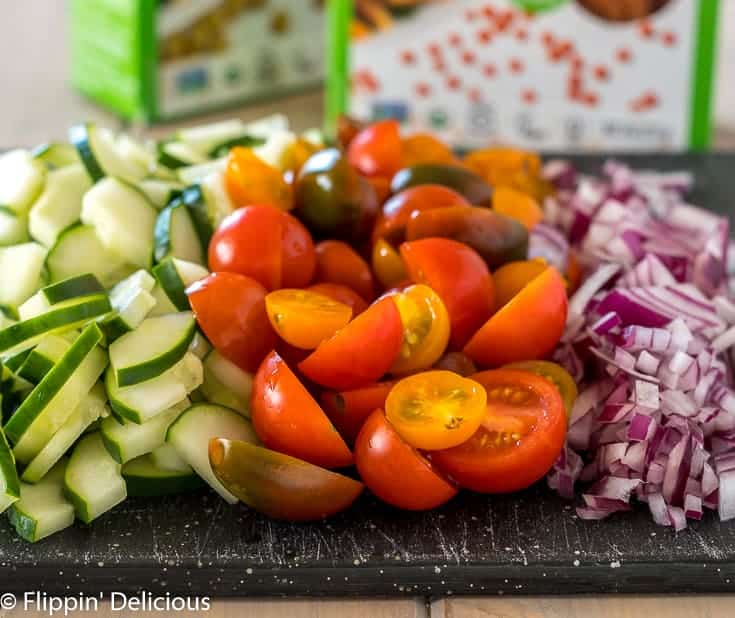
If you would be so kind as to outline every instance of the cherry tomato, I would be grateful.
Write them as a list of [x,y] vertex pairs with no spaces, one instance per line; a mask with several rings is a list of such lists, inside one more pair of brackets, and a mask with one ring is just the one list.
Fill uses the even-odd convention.
[[282,213],[283,227],[281,250],[282,276],[281,285],[285,287],[304,287],[310,283],[313,278],[316,267],[316,255],[313,241],[310,233],[299,220],[287,213]]
[[254,372],[264,357],[275,345],[277,338],[270,325],[265,306],[266,289],[254,279],[234,273],[221,272],[211,274],[191,285],[187,290],[188,297],[199,326],[212,344],[217,349],[227,358],[246,371]]
[[315,348],[324,340],[329,338],[348,323],[352,316],[352,309],[347,305],[315,292],[298,289],[282,289],[270,293],[265,297],[266,308],[270,322],[277,334],[288,343],[298,348],[310,350]]
[[324,282],[313,285],[306,289],[321,294],[351,307],[353,318],[367,309],[368,304],[357,292],[346,286],[333,283]]
[[390,178],[402,167],[401,150],[401,141],[399,123],[394,120],[384,120],[369,125],[358,132],[350,142],[347,151],[349,163],[365,176],[381,176]]
[[540,201],[550,193],[551,187],[541,176],[541,159],[537,154],[517,149],[505,147],[494,147],[470,152],[463,160],[464,165],[476,173],[492,186],[497,188],[502,186],[511,187],[532,196]]
[[566,417],[560,394],[550,382],[541,377],[525,371],[502,369],[474,374],[473,379],[485,387],[487,394],[486,416],[477,432],[467,441],[457,447],[431,453],[431,460],[440,469],[465,488],[484,493],[504,493],[523,489],[540,479],[547,473],[560,453],[566,434]]
[[531,196],[527,194],[509,187],[497,187],[493,195],[493,199],[492,203],[494,211],[509,217],[521,223],[525,227],[530,230],[543,219],[543,212],[537,201]]
[[456,159],[451,149],[443,143],[430,134],[426,133],[417,133],[402,139],[402,159],[404,168],[422,164],[431,163],[451,164],[456,163]]
[[477,369],[473,361],[463,352],[454,351],[445,353],[434,365],[433,368],[439,370],[444,370],[453,372],[464,377],[467,377],[477,372]]
[[392,380],[387,382],[380,382],[357,389],[338,392],[328,391],[323,392],[320,398],[320,402],[325,412],[339,432],[348,443],[353,444],[366,419],[377,409],[384,409],[388,394],[397,382]]
[[407,273],[402,260],[398,252],[391,245],[381,238],[377,240],[373,246],[372,255],[372,269],[379,283],[385,288],[390,288],[407,278]]
[[550,354],[558,342],[563,332],[566,320],[568,303],[564,282],[554,267],[550,267],[534,279],[482,326],[464,348],[464,352],[481,366],[497,366],[522,360],[543,358]]
[[532,361],[522,361],[505,365],[504,369],[512,369],[528,371],[549,380],[556,387],[560,394],[562,399],[568,420],[570,417],[573,405],[578,395],[578,388],[572,376],[561,366],[556,363],[548,361],[530,360]]
[[353,460],[349,449],[318,404],[279,355],[272,351],[265,359],[255,375],[251,400],[251,418],[256,433],[266,447],[326,468],[336,468],[351,465]]
[[349,507],[362,492],[365,487],[360,482],[299,459],[242,441],[213,438],[209,444],[209,461],[216,476],[225,487],[249,507],[271,518],[290,521],[309,521],[321,519],[335,514]]
[[230,152],[224,176],[225,186],[230,197],[237,207],[241,207],[256,204],[268,204],[282,210],[290,210],[293,206],[293,196],[291,187],[285,180],[281,171],[260,159],[251,149],[240,147],[235,147]]
[[316,244],[316,254],[317,264],[315,278],[317,282],[326,282],[344,285],[354,290],[365,300],[372,300],[375,294],[373,277],[369,265],[352,247],[341,241],[327,240]]
[[423,450],[447,449],[463,443],[476,432],[485,416],[486,408],[486,390],[478,383],[451,372],[434,370],[420,373],[403,379],[390,391],[386,401],[386,417],[398,434],[410,445]]
[[494,307],[494,292],[492,278],[485,263],[477,253],[466,245],[445,238],[429,238],[403,243],[400,248],[400,252],[412,280],[418,283],[425,283],[437,293],[444,303],[450,318],[451,329],[450,340],[455,347],[462,347],[472,335],[491,315]]
[[366,126],[364,122],[360,121],[353,117],[343,114],[338,117],[336,130],[337,138],[337,142],[343,150],[346,150],[354,137]]
[[379,176],[374,176],[372,177],[367,177],[366,179],[374,189],[378,204],[383,204],[391,194],[390,178]]
[[436,184],[425,184],[420,186],[409,188],[394,195],[383,206],[382,213],[373,231],[373,243],[382,237],[389,242],[398,245],[405,239],[406,229],[410,219],[415,213],[432,209],[454,206],[472,206],[462,195],[447,187]]
[[429,184],[438,184],[452,189],[463,196],[470,204],[489,207],[492,195],[492,187],[480,176],[462,165],[432,164],[427,163],[405,168],[401,170],[393,177],[391,185],[393,192],[397,193],[411,187]]
[[398,309],[403,327],[403,340],[399,354],[390,369],[390,374],[401,375],[431,367],[442,355],[449,341],[450,329],[449,316],[442,300],[430,287],[422,284],[409,286],[404,292],[390,294]]
[[355,444],[355,461],[360,476],[371,492],[383,501],[398,508],[417,511],[435,508],[451,500],[457,493],[456,487],[436,470],[427,459],[403,440],[387,421],[382,410],[376,410],[370,415],[360,431]]
[[306,377],[323,386],[340,390],[352,389],[367,385],[376,381],[387,372],[397,356],[402,342],[402,326],[398,310],[392,299],[385,298],[375,303],[332,337],[322,343],[312,354],[299,364],[299,368]]
[[289,172],[294,175],[298,173],[308,159],[320,149],[319,146],[301,137],[298,137],[286,147],[279,160],[279,166],[282,171]]
[[538,259],[511,262],[504,265],[493,273],[493,278],[495,286],[496,298],[496,305],[498,308],[504,306],[524,288],[532,280],[548,268],[548,264],[542,259]]

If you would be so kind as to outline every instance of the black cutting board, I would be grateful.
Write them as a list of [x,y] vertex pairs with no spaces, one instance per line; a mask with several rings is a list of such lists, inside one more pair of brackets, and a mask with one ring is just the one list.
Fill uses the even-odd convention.
[[[271,521],[240,505],[230,506],[209,492],[161,499],[131,499],[89,526],[79,525],[32,546],[17,538],[4,517],[0,521],[0,592],[44,591],[50,594],[148,591],[162,593],[217,596],[292,595],[333,595],[560,594],[587,592],[735,592],[735,522],[720,523],[712,512],[680,533],[654,525],[644,505],[599,523],[576,518],[573,507],[540,484],[518,495],[491,497],[463,493],[447,506],[432,512],[418,514],[396,511],[365,495],[348,512],[322,523],[296,525]],[[735,186],[735,155],[692,155],[688,156],[642,155],[622,157],[641,167],[661,169],[689,169],[696,174],[697,186],[691,202],[733,215]],[[576,159],[586,170],[597,170],[604,157],[588,156]]]

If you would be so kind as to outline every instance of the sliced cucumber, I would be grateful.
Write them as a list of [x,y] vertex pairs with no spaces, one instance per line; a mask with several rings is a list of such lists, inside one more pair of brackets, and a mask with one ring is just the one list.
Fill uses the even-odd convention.
[[63,356],[68,351],[72,344],[67,338],[51,334],[46,336],[30,351],[25,360],[18,370],[18,375],[35,384],[41,381],[45,376]]
[[164,470],[188,472],[193,470],[178,454],[175,448],[169,442],[165,442],[151,452],[151,459],[155,465]]
[[247,441],[258,445],[257,437],[249,421],[233,410],[213,404],[195,404],[182,414],[169,428],[167,442],[173,445],[179,456],[191,466],[203,480],[227,501],[233,505],[238,499],[226,489],[215,476],[210,466],[208,452],[209,441],[216,437]]
[[114,176],[133,183],[137,182],[145,177],[148,171],[144,166],[126,157],[121,152],[114,133],[107,129],[98,127],[89,123],[72,127],[69,132],[70,142],[77,148],[80,158],[93,182],[97,182],[105,176]]
[[20,482],[17,473],[15,459],[4,434],[0,429],[0,513],[3,512],[20,498]]
[[121,465],[113,459],[106,449],[99,433],[91,433],[83,437],[76,446],[72,454],[64,475],[64,492],[74,506],[77,517],[85,523],[89,523],[123,501],[127,496],[126,485],[121,473]]
[[4,206],[0,205],[0,247],[22,243],[29,240],[27,216],[18,214],[9,208]]
[[[6,367],[13,372],[17,372],[32,350],[28,349],[8,357],[3,360],[0,364],[2,364]],[[2,326],[2,314],[0,314],[0,326]]]
[[136,170],[136,174],[143,174],[143,178],[155,170],[156,166],[155,154],[153,148],[149,148],[137,141],[127,134],[120,134],[117,138],[115,143],[118,155]]
[[20,488],[20,499],[14,503],[8,512],[10,521],[20,536],[27,541],[36,542],[72,525],[74,521],[74,508],[64,495],[64,477],[67,465],[67,459],[62,459],[48,473],[41,481],[34,485],[21,483]]
[[46,168],[44,164],[36,159],[26,150],[13,150],[0,156],[0,203],[19,215],[25,215],[33,202],[42,191],[46,175]]
[[46,249],[38,243],[30,242],[6,247],[0,247],[0,272],[2,276],[2,283],[0,287],[0,303],[12,306],[18,306],[30,297],[40,284],[44,261],[46,257]]
[[213,172],[203,177],[199,182],[202,192],[211,224],[216,228],[221,223],[223,219],[234,211],[236,207],[229,196],[224,181],[224,175],[220,172]]
[[153,276],[144,269],[140,269],[135,272],[114,286],[110,293],[111,301],[114,304],[118,300],[123,300],[131,294],[141,289],[148,292],[152,291],[155,285],[155,280]]
[[202,156],[207,155],[217,145],[240,136],[248,132],[246,126],[240,119],[229,119],[223,121],[187,128],[180,129],[175,135],[176,139],[186,144]]
[[213,348],[206,338],[201,332],[197,331],[194,336],[188,350],[202,361]]
[[195,282],[208,276],[209,271],[199,264],[172,257],[168,257],[153,268],[153,273],[159,285],[176,309],[180,311],[186,311],[190,309],[190,304],[185,290]]
[[76,441],[100,416],[106,412],[106,393],[101,383],[97,383],[50,440],[28,465],[23,472],[22,480],[29,483],[38,483],[73,445]]
[[150,268],[153,249],[153,232],[156,220],[157,211],[137,189],[116,178],[108,177],[99,181],[84,195],[81,213],[81,219],[84,224],[93,226],[103,246],[112,253],[119,256],[126,262],[142,268]]
[[156,208],[161,209],[167,205],[183,188],[182,184],[178,182],[152,178],[143,180],[138,183],[139,189],[145,194],[148,199]]
[[158,162],[162,165],[173,170],[184,167],[201,164],[207,162],[207,157],[199,153],[186,143],[177,141],[169,141],[159,144],[158,151]]
[[45,298],[49,305],[53,305],[71,299],[79,297],[97,294],[106,292],[104,288],[97,278],[92,273],[88,273],[70,277],[44,287],[40,290],[40,294]]
[[221,176],[225,169],[227,164],[227,157],[226,156],[201,164],[178,168],[176,171],[177,177],[179,181],[187,185],[200,182],[203,179],[213,173]]
[[137,329],[156,305],[156,301],[152,295],[143,289],[139,289],[122,301],[112,304],[117,307],[115,312],[101,321],[100,325],[105,333],[108,344],[112,343],[125,334]]
[[181,199],[175,199],[172,203],[164,208],[157,217],[154,230],[154,259],[159,262],[170,256],[201,264],[205,263],[207,247],[202,244],[189,208]]
[[156,317],[177,312],[178,310],[173,304],[167,295],[163,290],[161,286],[157,284],[154,288],[151,293],[156,303],[149,315],[149,317]]
[[21,463],[27,463],[40,452],[90,391],[104,370],[107,363],[107,356],[98,346],[103,336],[97,324],[90,324],[53,368],[31,392],[5,426],[5,433],[14,444],[14,455]]
[[106,374],[105,384],[113,412],[127,420],[141,424],[146,422],[184,399],[190,393],[201,385],[203,377],[202,362],[191,353],[187,353],[179,363],[158,377],[136,385],[127,387],[120,387],[116,384],[114,371],[110,367]]
[[261,160],[278,169],[285,171],[283,163],[285,152],[292,146],[298,137],[293,132],[286,130],[280,130],[271,133],[263,144],[253,149],[253,151]]
[[122,474],[126,482],[128,495],[140,497],[159,496],[169,495],[193,491],[203,488],[205,485],[198,475],[189,466],[187,470],[171,470],[163,468],[157,465],[153,458],[153,454],[146,454],[123,465]]
[[219,143],[212,147],[208,153],[209,158],[217,158],[227,156],[233,148],[238,147],[251,148],[261,146],[266,142],[265,138],[247,134],[242,134]]
[[49,172],[44,190],[32,206],[30,210],[28,223],[30,235],[48,248],[54,245],[60,233],[70,225],[78,221],[82,206],[82,199],[87,190],[92,186],[89,176],[80,162]]
[[50,281],[60,281],[75,275],[86,273],[92,273],[104,287],[110,287],[132,273],[136,268],[128,263],[121,257],[111,252],[103,246],[97,235],[94,227],[80,224],[76,224],[65,230],[60,234],[56,243],[49,251],[46,263],[49,273]]
[[246,372],[220,354],[217,350],[213,349],[205,358],[203,362],[204,375],[201,391],[205,398],[210,402],[231,408],[248,417],[250,416],[250,400],[253,382],[253,377],[250,373]]
[[169,427],[181,413],[191,405],[190,400],[185,399],[168,409],[142,424],[126,421],[121,422],[111,416],[102,421],[100,432],[106,447],[115,460],[121,463],[125,463],[140,456],[151,452],[165,443],[166,434]]
[[81,163],[79,155],[76,149],[73,145],[65,143],[55,143],[53,142],[40,145],[33,149],[31,153],[34,158],[42,162],[52,169],[60,168],[71,165]]

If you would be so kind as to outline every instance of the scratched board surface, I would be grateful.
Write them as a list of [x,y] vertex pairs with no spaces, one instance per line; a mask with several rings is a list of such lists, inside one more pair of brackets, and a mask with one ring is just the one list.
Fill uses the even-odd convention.
[[[0,590],[16,592],[39,588],[50,593],[148,590],[183,594],[230,595],[377,595],[470,593],[487,594],[542,594],[589,592],[642,592],[735,591],[735,522],[720,523],[712,512],[679,534],[653,524],[645,506],[598,523],[578,520],[571,505],[540,485],[513,496],[489,497],[462,493],[451,503],[436,511],[418,514],[399,512],[364,495],[350,510],[326,522],[299,525],[270,521],[241,505],[229,506],[209,492],[158,499],[131,499],[89,526],[78,525],[33,546],[17,539],[4,517],[0,523]],[[662,169],[690,169],[698,176],[693,202],[733,215],[735,155],[627,157],[640,166]],[[583,156],[579,164],[593,171],[602,159]]]

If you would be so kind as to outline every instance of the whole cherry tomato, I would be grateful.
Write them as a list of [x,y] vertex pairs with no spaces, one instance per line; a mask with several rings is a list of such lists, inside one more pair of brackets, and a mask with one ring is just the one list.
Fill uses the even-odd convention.
[[325,468],[336,468],[350,465],[353,460],[351,452],[320,407],[283,360],[275,351],[266,357],[255,375],[251,400],[251,417],[255,431],[265,446],[281,453],[293,456]]
[[388,394],[397,382],[392,380],[385,382],[380,382],[356,389],[337,392],[333,391],[326,391],[321,394],[320,402],[325,412],[342,436],[349,444],[353,444],[366,419],[377,409],[384,409]]
[[268,204],[282,210],[290,210],[293,206],[293,195],[291,187],[285,180],[281,171],[260,159],[250,148],[236,147],[230,151],[224,176],[225,186],[228,194],[237,207],[249,206],[255,204]]
[[429,184],[438,184],[453,189],[473,205],[484,206],[489,206],[493,192],[491,186],[479,175],[467,168],[460,165],[434,164],[432,163],[416,165],[402,169],[393,177],[391,185],[393,192],[397,193],[411,187]]
[[433,368],[439,370],[444,370],[453,372],[464,377],[467,377],[477,372],[477,368],[474,363],[464,352],[455,351],[445,353],[434,365]]
[[511,187],[496,187],[493,197],[492,204],[494,211],[511,218],[521,223],[525,227],[530,230],[543,219],[543,211],[534,197],[512,188]]
[[541,177],[541,159],[537,154],[517,149],[506,147],[494,147],[471,152],[463,160],[464,165],[475,172],[493,187],[507,186],[528,194],[540,201],[554,189]]
[[390,178],[381,176],[373,176],[371,177],[366,177],[366,179],[374,189],[378,204],[383,204],[390,195],[391,193],[391,189]]
[[549,380],[557,389],[561,396],[568,419],[570,418],[572,409],[575,401],[578,395],[578,388],[572,376],[561,366],[554,362],[539,360],[532,360],[513,363],[504,366],[505,369],[514,369],[528,371]]
[[548,267],[496,313],[479,329],[465,347],[464,352],[481,366],[492,367],[523,360],[544,358],[551,353],[562,335],[566,321],[568,303],[564,281],[554,267]]
[[398,121],[393,120],[383,120],[369,125],[358,132],[350,142],[347,151],[349,163],[365,176],[380,176],[390,178],[402,167],[401,146],[401,139]]
[[538,258],[537,259],[509,262],[501,267],[493,273],[493,277],[495,285],[496,299],[496,304],[498,308],[504,306],[535,278],[549,267],[545,260]]
[[222,272],[211,274],[191,285],[187,290],[188,297],[199,326],[215,348],[231,361],[246,371],[254,372],[267,353],[275,346],[277,338],[270,325],[265,306],[266,289],[258,282],[248,277],[233,273]]
[[430,134],[426,133],[417,133],[406,137],[402,141],[402,158],[404,167],[410,167],[422,164],[430,163],[453,164],[457,161],[451,149],[445,144]]
[[283,227],[281,250],[282,274],[281,285],[285,287],[304,287],[310,283],[314,275],[316,267],[316,256],[314,244],[310,233],[299,220],[287,213],[282,213]]
[[360,477],[373,494],[386,503],[402,509],[419,511],[435,508],[451,500],[457,493],[456,487],[431,465],[429,461],[403,440],[387,421],[382,410],[376,410],[369,417],[361,429],[355,444],[355,461]]
[[502,493],[520,490],[543,478],[559,455],[566,435],[566,416],[559,392],[548,380],[526,371],[503,369],[475,374],[472,379],[484,386],[487,393],[486,415],[480,428],[469,440],[454,448],[432,452],[430,458],[435,465],[463,487],[484,493]]
[[466,245],[452,240],[441,238],[429,238],[404,243],[400,246],[400,251],[412,281],[426,284],[436,292],[442,300],[449,314],[451,327],[450,340],[455,347],[462,347],[479,327],[489,318],[494,308],[494,292],[492,278],[484,261],[475,251]]
[[308,290],[321,294],[339,302],[348,305],[352,310],[352,316],[355,317],[367,309],[368,303],[356,292],[352,289],[344,285],[333,283],[324,282],[309,286]]
[[372,255],[372,270],[379,283],[385,288],[391,288],[402,281],[406,280],[408,276],[405,267],[399,253],[394,247],[380,237],[373,246]]
[[341,241],[327,240],[316,244],[316,271],[315,278],[317,282],[326,282],[344,285],[354,290],[364,299],[368,301],[372,300],[375,294],[373,276],[368,264],[352,247]]
[[339,390],[353,389],[371,384],[387,373],[397,356],[401,346],[403,333],[400,315],[393,300],[388,297],[376,302],[331,338],[321,343],[313,353],[299,364],[299,368],[305,376],[320,385]]

